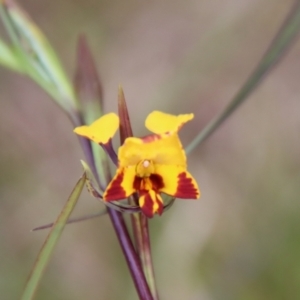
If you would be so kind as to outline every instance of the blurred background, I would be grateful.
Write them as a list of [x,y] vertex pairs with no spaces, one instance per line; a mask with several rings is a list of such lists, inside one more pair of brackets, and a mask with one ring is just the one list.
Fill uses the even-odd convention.
[[[263,83],[235,113],[203,144],[189,156],[189,171],[196,177],[202,191],[201,201],[177,201],[173,207],[161,217],[156,217],[150,221],[155,270],[161,299],[183,300],[240,299],[295,299],[300,296],[300,92],[300,42],[298,41]],[[23,0],[22,5],[44,32],[58,53],[70,77],[73,77],[78,33],[85,33],[97,63],[103,86],[106,112],[117,111],[117,86],[122,83],[136,136],[145,135],[144,119],[152,110],[159,110],[176,114],[194,112],[196,118],[181,131],[182,142],[187,145],[209,120],[224,108],[245,81],[263,54],[291,7],[293,0],[166,0],[162,1],[122,0],[51,1]],[[68,119],[43,91],[29,79],[0,68],[0,286],[1,299],[17,300],[48,231],[30,232],[32,228],[53,221],[59,213],[82,171],[79,160],[84,157]],[[50,300],[113,299],[138,299],[109,218],[105,217],[67,226],[42,281],[36,299]],[[104,207],[85,192],[74,212],[76,216],[92,213]]]

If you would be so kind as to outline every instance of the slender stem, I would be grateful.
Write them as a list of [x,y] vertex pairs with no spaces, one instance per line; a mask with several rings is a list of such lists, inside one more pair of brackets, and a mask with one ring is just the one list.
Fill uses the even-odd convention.
[[136,289],[141,300],[155,300],[152,296],[143,271],[141,267],[139,259],[135,251],[124,221],[122,214],[117,211],[113,209],[108,208],[108,212],[113,224],[124,253],[127,263],[130,268],[130,270]]
[[[76,223],[97,218],[106,214],[107,214],[107,210],[106,209],[96,213],[83,216],[80,217],[70,218],[67,220],[66,224],[69,224]],[[51,228],[54,224],[54,222],[50,223],[33,228],[31,231],[36,231]]]
[[[93,174],[94,174],[95,178],[99,185],[102,190],[104,190],[104,186],[102,186],[100,181],[99,179],[99,175],[97,171],[97,167],[95,161],[95,159],[93,155],[93,152],[90,140],[83,138],[79,136],[79,141],[83,150],[84,153],[87,160],[87,162],[91,169]],[[71,119],[72,124],[73,122],[74,127],[81,126],[84,124],[83,118],[80,113],[79,111],[78,113],[74,115],[77,117]]]
[[41,279],[44,272],[48,264],[55,247],[62,233],[68,219],[75,207],[77,203],[85,184],[86,174],[84,173],[82,177],[78,181],[75,186],[62,210],[54,223],[54,224],[47,236],[47,237],[36,259],[33,267],[30,273],[25,286],[24,290],[22,294],[21,300],[33,300]]
[[142,244],[143,248],[141,252],[142,255],[140,256],[147,281],[153,297],[155,300],[159,300],[159,298],[158,291],[156,286],[154,270],[151,251],[151,247],[149,229],[148,218],[141,213],[139,215],[140,219],[141,229]]
[[[159,300],[158,293],[156,286],[154,271],[151,252],[150,241],[150,236],[148,222],[148,218],[141,213],[135,213],[131,215],[131,220],[136,247],[146,278],[154,300]],[[131,126],[129,115],[124,94],[123,90],[121,86],[119,86],[118,97],[118,109],[120,121],[120,140],[121,146],[127,137],[133,136],[133,132]],[[134,205],[138,205],[138,198],[136,194],[132,195],[134,196],[128,198],[129,204]]]
[[115,165],[116,166],[118,166],[118,158],[116,152],[114,150],[112,142],[112,139],[108,139],[110,140],[105,144],[100,143],[100,145],[108,156],[109,156],[111,160]]
[[[115,210],[108,207],[107,209],[114,228],[116,232],[122,250],[125,257],[140,300],[154,300],[149,289],[149,287],[142,268],[141,263],[132,243],[131,239],[122,214]],[[80,138],[80,141],[87,160],[90,166],[93,171],[95,170],[95,177],[99,185],[100,184],[97,170],[96,168],[95,161],[90,143],[87,143],[88,140],[84,138]],[[78,126],[84,125],[82,121],[79,117],[73,125]]]
[[295,1],[290,12],[286,18],[265,54],[260,62],[252,74],[229,104],[221,113],[211,120],[186,148],[187,153],[191,152],[217,129],[232,113],[240,104],[244,102],[247,98],[255,89],[263,79],[268,72],[276,65],[286,52],[299,31],[300,27],[300,1]]
[[[158,291],[156,286],[154,270],[151,250],[150,233],[149,229],[148,218],[141,213],[131,213],[131,218],[133,229],[133,233],[135,240],[136,247],[146,278],[154,300],[158,300],[159,298]],[[136,203],[137,199],[136,195],[134,195],[130,203]]]

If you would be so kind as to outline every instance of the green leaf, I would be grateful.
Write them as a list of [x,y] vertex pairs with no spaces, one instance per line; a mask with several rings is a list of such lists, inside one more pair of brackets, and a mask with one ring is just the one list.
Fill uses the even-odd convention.
[[65,110],[70,113],[78,109],[78,104],[71,84],[67,77],[59,60],[49,42],[37,26],[23,10],[12,0],[5,0],[0,2],[0,14],[3,22],[16,50],[16,56],[19,60],[19,64],[27,75],[31,77],[35,81],[52,96],[57,103]]
[[16,56],[14,51],[5,43],[0,39],[0,65],[2,65],[14,71],[21,72],[23,72],[23,69],[19,62],[18,58]]
[[60,214],[55,222],[44,243],[35,262],[34,266],[30,274],[23,293],[21,300],[29,300],[33,299],[38,286],[45,269],[51,257],[53,251],[61,235],[65,225],[77,202],[84,186],[86,179],[86,175],[85,172],[76,184],[69,198]]

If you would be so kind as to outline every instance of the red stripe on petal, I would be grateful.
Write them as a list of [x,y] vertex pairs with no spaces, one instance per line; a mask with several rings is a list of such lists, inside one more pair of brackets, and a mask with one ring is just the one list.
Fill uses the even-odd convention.
[[140,190],[141,188],[141,183],[143,179],[143,178],[136,176],[135,176],[133,184],[134,189],[136,190]]
[[105,192],[103,196],[103,199],[107,201],[120,200],[126,198],[126,192],[122,186],[121,186],[124,176],[124,172],[119,172],[121,173],[117,173],[115,177],[112,180]]
[[152,218],[156,212],[157,213],[160,215],[162,214],[163,210],[163,206],[161,198],[159,194],[152,190],[148,191],[148,192],[140,194],[139,202],[141,209],[145,216],[149,217],[147,218]]
[[[163,177],[157,174],[151,174],[150,177],[143,178],[141,177],[135,176],[135,178],[133,184],[134,189],[142,192],[142,193],[146,192],[151,189],[155,191],[159,191],[160,189],[164,187]],[[148,184],[150,187],[151,188],[145,189],[145,182],[148,182]]]
[[164,210],[162,199],[160,195],[158,193],[156,196],[156,202],[158,206],[157,210],[156,211],[157,214],[161,215],[163,212],[163,208]]
[[188,176],[186,172],[181,172],[183,173],[178,174],[178,183],[177,190],[174,196],[180,198],[184,198],[197,199],[199,196],[199,191],[197,187],[194,183],[192,178]]
[[144,215],[149,218],[152,218],[154,214],[153,209],[153,202],[149,194],[150,193],[146,193],[142,195],[141,195],[139,199],[139,204]]

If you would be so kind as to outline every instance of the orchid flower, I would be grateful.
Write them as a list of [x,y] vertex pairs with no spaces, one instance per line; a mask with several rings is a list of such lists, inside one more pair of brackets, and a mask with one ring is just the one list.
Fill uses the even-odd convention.
[[[198,199],[200,196],[200,191],[196,182],[192,175],[187,171],[187,163],[186,155],[178,135],[178,132],[183,125],[194,117],[193,114],[185,114],[176,116],[157,111],[154,111],[147,116],[145,123],[146,128],[153,133],[142,138],[132,137],[126,138],[123,144],[118,149],[116,174],[108,185],[103,195],[103,201],[112,201],[121,200],[127,198],[133,194],[138,192],[139,205],[144,215],[150,218],[155,214],[162,215],[164,206],[161,192],[175,198],[188,199]],[[112,139],[119,126],[119,117],[112,112],[101,117],[89,126],[82,126],[75,128],[74,132],[79,135],[83,136],[101,145],[110,155],[112,151]]]

